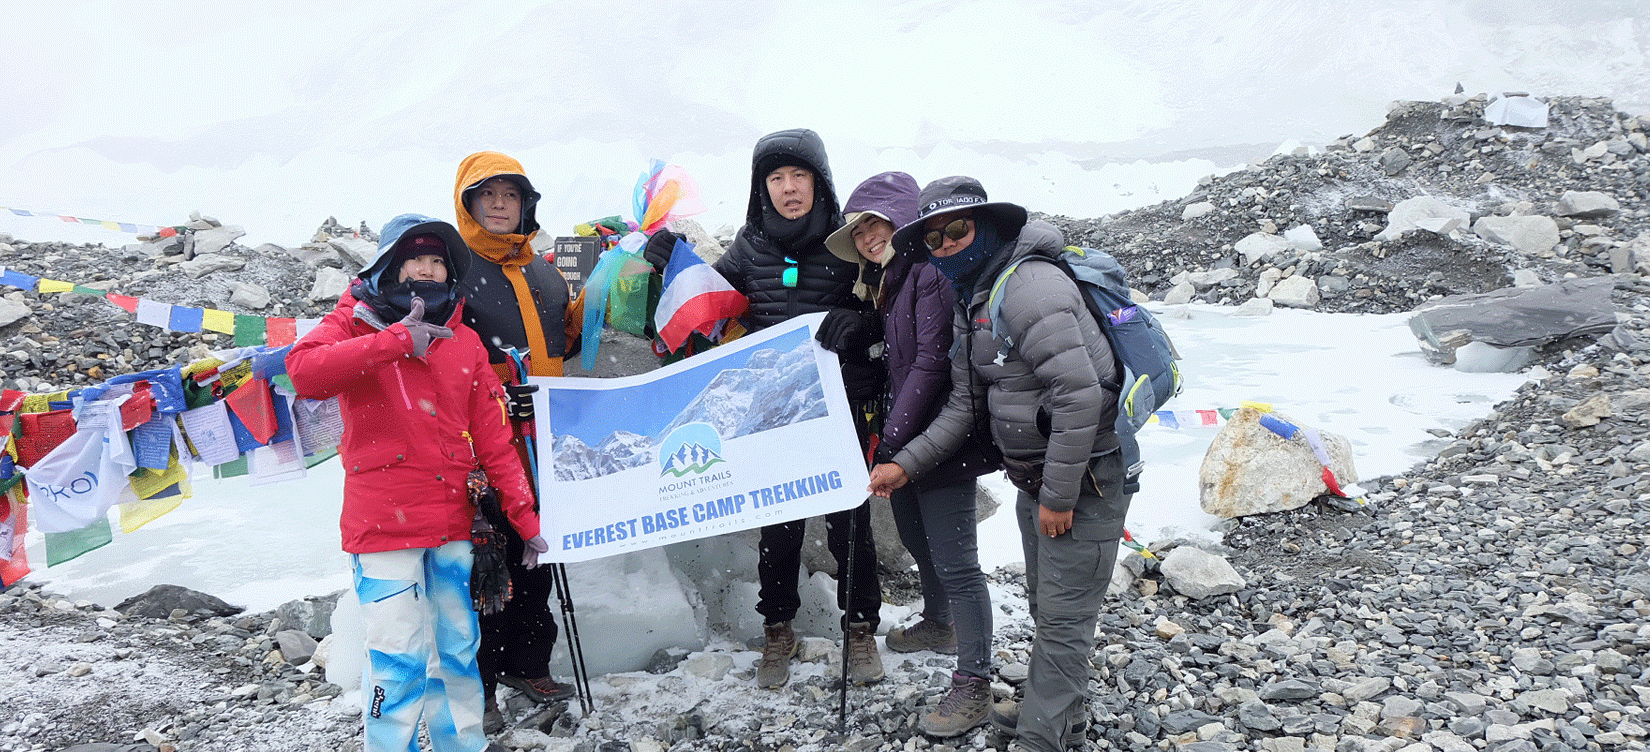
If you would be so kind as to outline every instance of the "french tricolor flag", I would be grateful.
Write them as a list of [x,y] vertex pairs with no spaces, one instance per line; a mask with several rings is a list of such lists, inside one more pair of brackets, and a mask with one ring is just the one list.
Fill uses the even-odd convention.
[[661,339],[672,352],[680,349],[693,331],[710,337],[718,321],[739,316],[748,308],[747,300],[693,250],[693,245],[679,238],[663,275],[663,287],[653,323]]

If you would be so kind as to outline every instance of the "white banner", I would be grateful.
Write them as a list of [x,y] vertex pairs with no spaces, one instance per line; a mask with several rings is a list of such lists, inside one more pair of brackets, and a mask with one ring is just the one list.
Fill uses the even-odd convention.
[[800,317],[647,374],[609,379],[536,377],[535,407],[543,534],[550,546],[546,561],[575,562],[818,515],[857,506],[866,499],[868,476],[851,419],[835,354],[818,347],[812,335],[824,314]]

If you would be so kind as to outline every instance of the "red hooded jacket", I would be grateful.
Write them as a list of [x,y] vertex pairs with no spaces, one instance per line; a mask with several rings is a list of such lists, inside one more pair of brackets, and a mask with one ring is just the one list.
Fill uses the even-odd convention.
[[513,447],[502,386],[476,333],[462,324],[461,302],[447,321],[454,337],[433,341],[423,358],[412,357],[413,344],[405,327],[397,322],[382,330],[354,317],[355,298],[347,292],[316,328],[295,344],[286,361],[289,374],[300,396],[318,399],[338,396],[345,425],[340,451],[346,476],[341,521],[344,552],[357,553],[437,547],[454,540],[468,540],[476,508],[469,502],[466,480],[477,456],[498,493],[501,507],[523,539],[539,535],[540,522],[526,475]]

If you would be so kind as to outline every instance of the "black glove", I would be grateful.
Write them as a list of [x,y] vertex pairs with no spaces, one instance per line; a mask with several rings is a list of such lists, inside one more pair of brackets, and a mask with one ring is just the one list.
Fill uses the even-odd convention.
[[862,312],[847,308],[832,308],[826,315],[815,335],[821,346],[838,354],[846,354],[851,351],[867,348],[882,338],[881,319],[876,312]]
[[887,374],[886,368],[879,362],[860,363],[845,361],[840,364],[847,398],[851,401],[874,401],[881,397]]
[[498,505],[495,491],[487,484],[483,473],[476,471],[470,474],[468,483],[469,497],[477,506],[477,512],[472,524],[471,538],[473,554],[471,578],[472,607],[480,614],[497,614],[511,598],[511,583],[507,568],[505,535],[493,527],[487,514],[489,505],[496,512]]
[[424,357],[433,339],[452,338],[453,332],[450,328],[425,322],[422,317],[425,311],[424,299],[414,296],[409,309],[409,314],[399,322],[406,328],[413,344],[413,357]]
[[682,236],[667,230],[659,229],[650,237],[643,250],[644,259],[652,266],[655,272],[662,274],[672,256],[676,242]]
[[534,406],[532,398],[532,394],[538,390],[538,385],[520,384],[505,385],[508,401],[508,409],[511,420],[518,422],[526,422],[534,419]]

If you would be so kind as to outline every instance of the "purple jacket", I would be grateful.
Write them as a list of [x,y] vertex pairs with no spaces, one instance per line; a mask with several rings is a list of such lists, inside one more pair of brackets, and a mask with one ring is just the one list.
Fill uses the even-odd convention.
[[[936,418],[952,389],[950,349],[953,341],[952,320],[956,297],[951,285],[937,269],[927,262],[915,263],[896,255],[884,274],[883,287],[887,292],[880,308],[884,324],[890,395],[881,441],[886,449],[878,449],[881,456],[892,456]],[[977,430],[955,454],[915,483],[923,489],[958,483],[999,469],[1000,458],[988,437]]]

